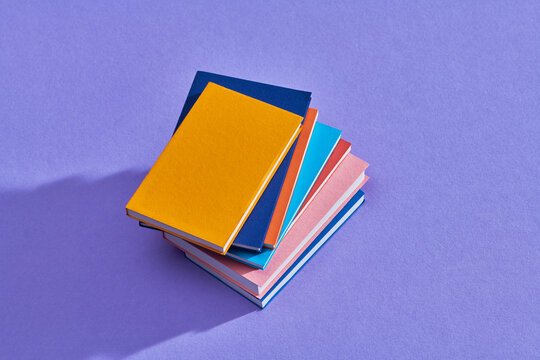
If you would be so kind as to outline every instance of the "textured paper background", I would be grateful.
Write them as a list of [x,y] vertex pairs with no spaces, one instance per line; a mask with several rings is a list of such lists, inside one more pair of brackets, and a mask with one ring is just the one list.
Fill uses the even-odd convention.
[[[275,3],[151,3],[97,1],[0,4],[0,216],[1,220],[0,265],[0,359],[33,359],[282,358],[532,358],[540,355],[540,240],[539,221],[540,55],[539,36],[540,8],[537,2],[425,2]],[[342,129],[354,152],[370,163],[366,203],[263,312],[188,262],[153,231],[142,229],[123,213],[127,200],[170,137],[196,70],[200,69],[314,91],[312,106],[320,109],[320,121]]]

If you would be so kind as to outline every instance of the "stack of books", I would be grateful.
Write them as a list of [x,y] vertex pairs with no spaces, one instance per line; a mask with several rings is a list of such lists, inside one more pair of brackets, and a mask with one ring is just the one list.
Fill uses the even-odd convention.
[[351,144],[342,138],[342,131],[317,121],[318,111],[309,107],[312,93],[200,71],[195,77],[172,138],[126,206],[127,215],[139,221],[140,226],[162,231],[164,238],[184,252],[187,258],[257,305],[263,308],[365,200],[361,188],[368,178],[364,173],[369,164],[350,153]]

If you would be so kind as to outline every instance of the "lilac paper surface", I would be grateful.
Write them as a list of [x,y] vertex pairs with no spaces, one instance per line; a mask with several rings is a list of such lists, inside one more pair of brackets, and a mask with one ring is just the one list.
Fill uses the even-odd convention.
[[[277,3],[272,6],[248,3],[104,2],[0,3],[0,216],[2,220],[0,250],[0,358],[12,359],[311,358],[534,358],[540,355],[540,235],[539,226],[540,50],[538,38],[539,2],[423,2]],[[257,311],[256,307],[187,261],[154,231],[142,229],[124,214],[125,204],[168,140],[197,69],[313,91],[312,105],[320,110],[321,121],[343,130],[343,137],[353,143],[352,152],[370,163],[365,203],[264,311]],[[263,342],[260,333],[272,335]]]

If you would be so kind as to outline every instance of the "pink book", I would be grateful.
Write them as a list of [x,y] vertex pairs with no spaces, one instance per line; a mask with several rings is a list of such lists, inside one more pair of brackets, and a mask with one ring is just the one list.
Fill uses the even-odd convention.
[[288,268],[301,254],[303,249],[307,247],[359,189],[366,180],[365,171],[368,164],[353,155],[348,154],[307,206],[294,225],[283,239],[265,270],[259,270],[194,245],[168,233],[163,234],[165,238],[179,248],[206,264],[217,272],[253,295],[264,295]]
[[[327,231],[326,235],[322,238],[320,238],[321,233],[309,241],[295,257],[290,265],[287,266],[286,271],[280,273],[278,277],[274,279],[267,289],[259,295],[254,294],[241,287],[230,278],[217,271],[217,270],[191,254],[185,253],[187,258],[222,281],[227,285],[244,296],[249,300],[253,302],[257,305],[262,308],[269,302],[311,257],[332,235],[351,214],[354,210],[360,206],[363,201],[363,196],[362,199],[353,205],[347,214],[340,218],[339,222],[335,224],[333,228]],[[341,207],[341,210],[333,215],[334,220],[345,207],[346,205]],[[318,241],[316,247],[309,250],[314,241]],[[347,201],[347,203],[356,197],[352,195]],[[367,175],[362,183],[365,183],[369,178]],[[301,256],[303,258],[303,262],[297,263]],[[328,221],[325,228],[333,222]]]
[[349,154],[351,149],[351,143],[345,140],[340,139],[334,150],[331,155],[318,177],[311,190],[306,197],[296,217],[293,221],[291,225],[295,222],[297,218],[301,215],[306,206],[310,203],[314,196],[315,196],[341,163],[347,154]]

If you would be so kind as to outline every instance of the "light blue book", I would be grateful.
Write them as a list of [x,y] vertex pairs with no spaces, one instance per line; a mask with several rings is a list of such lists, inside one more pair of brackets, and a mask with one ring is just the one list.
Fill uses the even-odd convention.
[[[276,248],[283,237],[289,228],[304,201],[339,140],[341,136],[341,130],[316,122],[298,177],[297,181],[285,219],[284,224],[276,245]],[[231,247],[227,253],[226,256],[256,268],[260,269],[264,269],[276,250],[274,249],[263,248],[259,254],[252,251]]]
[[293,193],[278,240],[278,244],[290,228],[294,219],[312,188],[318,177],[341,137],[342,131],[324,124],[317,122],[315,125],[312,136],[309,143]]

